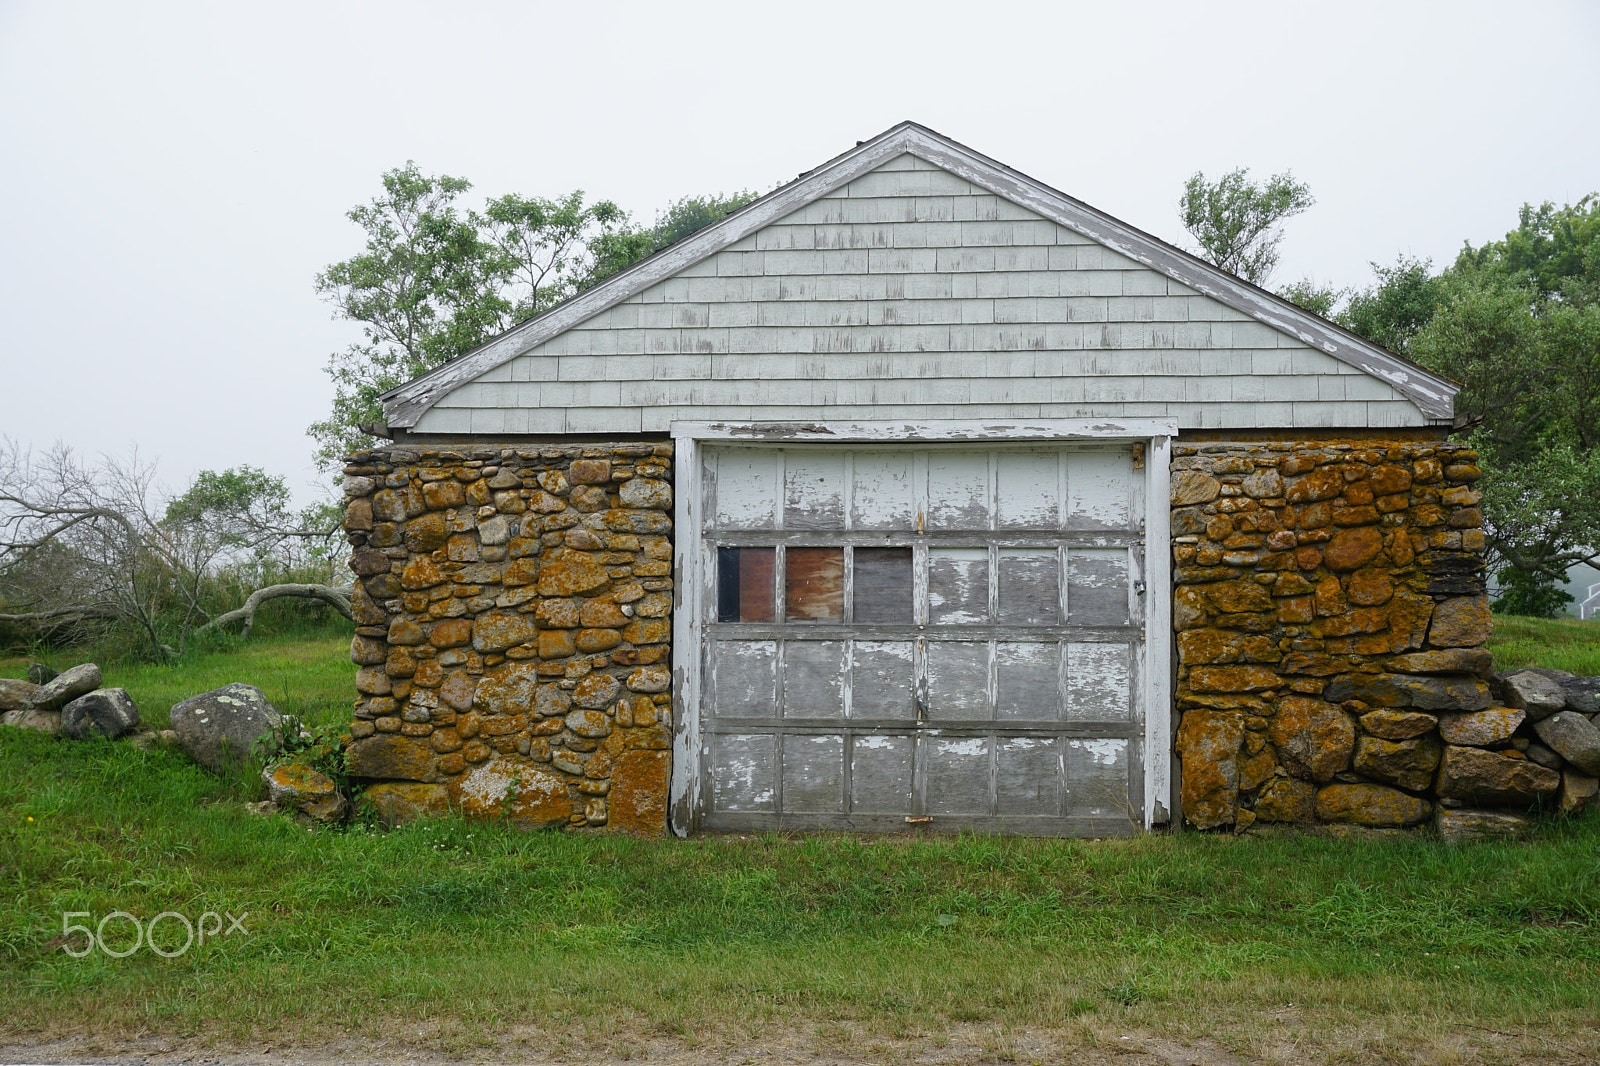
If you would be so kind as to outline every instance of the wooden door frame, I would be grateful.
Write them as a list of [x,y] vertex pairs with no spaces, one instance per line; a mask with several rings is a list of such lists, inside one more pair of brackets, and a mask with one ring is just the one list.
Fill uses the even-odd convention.
[[859,422],[672,422],[671,433],[674,444],[674,605],[672,618],[673,710],[672,770],[668,814],[672,832],[685,837],[697,827],[706,799],[701,790],[701,760],[704,754],[700,721],[704,602],[710,565],[705,545],[701,453],[703,444],[777,445],[798,443],[879,444],[1128,442],[1146,444],[1144,533],[1146,596],[1141,699],[1143,723],[1138,735],[1144,743],[1144,828],[1168,822],[1173,812],[1171,577],[1169,477],[1172,438],[1179,432],[1176,418],[1123,419],[954,420]]

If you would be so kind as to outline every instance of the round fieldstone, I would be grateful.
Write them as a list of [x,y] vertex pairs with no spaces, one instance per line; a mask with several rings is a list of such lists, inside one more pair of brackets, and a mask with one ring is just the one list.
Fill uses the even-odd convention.
[[1291,696],[1283,699],[1271,723],[1269,736],[1283,766],[1296,776],[1323,782],[1331,781],[1335,774],[1349,767],[1355,744],[1355,729],[1348,716],[1336,705],[1311,697]]
[[102,680],[100,668],[94,663],[84,663],[73,667],[55,676],[40,686],[36,706],[46,710],[59,710],[67,703],[100,687]]
[[1222,487],[1219,481],[1199,471],[1187,470],[1176,473],[1171,480],[1171,504],[1175,507],[1189,506],[1211,502],[1219,496]]
[[263,779],[268,791],[269,798],[279,809],[297,814],[305,820],[328,824],[342,821],[349,809],[348,802],[333,779],[303,764],[290,762],[263,771]]
[[1457,745],[1487,747],[1509,739],[1526,718],[1524,711],[1510,708],[1492,707],[1486,710],[1465,714],[1441,716],[1439,724],[1440,734],[1446,743]]
[[73,739],[82,739],[96,735],[115,739],[135,730],[140,720],[138,708],[124,688],[105,688],[94,690],[69,702],[61,710],[61,733]]
[[647,693],[657,693],[666,691],[671,682],[671,671],[657,667],[640,667],[629,674],[626,681],[627,688],[634,692]]
[[1323,549],[1324,563],[1330,570],[1341,572],[1355,570],[1373,561],[1381,552],[1383,544],[1381,531],[1375,525],[1342,529],[1334,534]]
[[1491,631],[1492,621],[1486,595],[1446,599],[1435,606],[1429,632],[1429,642],[1438,647],[1476,647],[1486,643]]
[[565,719],[566,728],[578,736],[589,738],[599,738],[609,735],[612,729],[612,724],[608,715],[599,710],[583,708],[570,712]]
[[1512,675],[1503,681],[1507,703],[1514,707],[1525,711],[1530,720],[1537,721],[1559,712],[1565,707],[1566,699],[1559,683],[1539,673],[1529,670]]
[[1425,821],[1433,812],[1433,803],[1386,786],[1366,784],[1335,784],[1322,789],[1317,794],[1315,804],[1317,816],[1323,821],[1379,828],[1413,826]]
[[1534,729],[1543,743],[1585,774],[1600,775],[1600,728],[1580,713],[1573,711],[1562,711],[1534,723]]
[[1531,818],[1506,812],[1463,809],[1452,809],[1441,807],[1435,814],[1435,828],[1444,842],[1456,844],[1493,839],[1515,838],[1527,834],[1534,826]]
[[233,683],[217,689],[191,697],[172,707],[169,717],[179,744],[201,765],[214,772],[221,772],[227,763],[271,754],[276,751],[281,740],[283,718],[254,685]]
[[1543,796],[1555,793],[1560,787],[1560,774],[1528,759],[1515,759],[1497,752],[1471,747],[1448,745],[1445,749],[1436,786],[1439,796],[1490,806],[1529,806]]
[[616,678],[610,675],[601,673],[592,673],[582,679],[573,690],[572,699],[579,708],[598,709],[605,708],[615,701],[622,692],[622,683]]
[[631,508],[668,509],[672,504],[672,487],[667,481],[643,477],[635,477],[622,484],[618,494],[623,507]]

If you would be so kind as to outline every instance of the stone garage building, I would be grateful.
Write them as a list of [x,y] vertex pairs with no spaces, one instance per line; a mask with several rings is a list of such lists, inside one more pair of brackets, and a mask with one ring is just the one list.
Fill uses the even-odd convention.
[[1480,748],[1459,766],[1438,734],[1440,717],[1490,706],[1475,457],[1447,441],[1454,386],[1383,349],[932,131],[907,122],[865,142],[679,243],[384,397],[390,446],[351,457],[346,485],[358,591],[358,700],[350,766],[396,816],[449,803],[529,824],[583,824],[646,832],[768,828],[903,829],[908,823],[1032,834],[1103,834],[1185,820],[1204,828],[1271,820],[1413,824],[1429,816],[1440,791],[1545,789],[1532,764]]

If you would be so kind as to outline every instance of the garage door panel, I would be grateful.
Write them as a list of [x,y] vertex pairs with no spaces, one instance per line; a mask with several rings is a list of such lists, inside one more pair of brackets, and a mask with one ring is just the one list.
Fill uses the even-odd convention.
[[947,814],[980,815],[989,813],[990,749],[991,738],[981,737],[945,738],[927,735],[923,740],[927,782],[926,809],[930,815]]
[[1002,816],[1054,816],[1060,814],[1062,803],[1062,757],[1063,741],[1059,738],[1016,737],[998,739],[996,749],[996,814]]
[[1133,720],[1133,709],[1131,695],[1131,647],[1120,643],[1071,643],[1067,647],[1064,719],[1070,721],[1093,721],[1116,722]]
[[912,812],[915,740],[910,736],[856,735],[851,743],[851,813],[902,815]]
[[1003,625],[1057,625],[1060,614],[1060,554],[1053,548],[1034,549],[1002,549],[999,558],[998,622]]
[[989,553],[987,548],[964,548],[930,548],[928,552],[929,623],[936,625],[980,624],[989,621]]
[[844,713],[844,681],[846,672],[847,648],[844,641],[817,641],[791,640],[784,643],[783,709],[785,717],[820,718],[842,717]]
[[736,812],[753,812],[772,813],[777,811],[776,788],[777,738],[774,734],[719,734],[712,737],[710,771],[714,809]]
[[1000,529],[1058,529],[1060,524],[1060,459],[1056,450],[1018,452],[1005,454],[998,466],[995,508],[995,526]]
[[932,721],[989,720],[989,645],[985,643],[950,641],[938,641],[927,644],[927,720]]
[[845,458],[843,454],[802,450],[785,452],[784,490],[784,529],[844,529]]
[[927,515],[927,528],[931,530],[986,530],[990,527],[989,456],[983,451],[941,451],[931,452],[928,462]]
[[1137,488],[1137,480],[1131,476],[1131,460],[1126,450],[1078,450],[1066,452],[1067,472],[1066,526],[1075,530],[1125,530],[1133,527],[1132,490]]
[[854,718],[898,719],[911,720],[915,718],[914,645],[909,641],[859,641],[852,642],[850,714]]
[[1097,740],[1069,740],[1065,742],[1064,761],[1064,779],[1067,815],[1077,817],[1126,816],[1131,806],[1129,762],[1129,742],[1124,739],[1101,739]]
[[853,490],[851,494],[850,527],[859,530],[903,530],[916,528],[915,492],[913,484],[914,460],[911,453],[904,451],[859,451],[853,454]]
[[844,737],[840,735],[791,735],[783,737],[782,752],[783,811],[800,813],[844,813]]
[[721,717],[768,717],[777,714],[777,641],[750,641],[716,640],[710,644],[711,666],[711,703],[714,714]]
[[1002,721],[1054,721],[1059,718],[1061,653],[1059,645],[1028,642],[998,642],[995,648],[997,697],[996,704],[996,719]]
[[717,527],[727,529],[775,529],[780,491],[781,453],[776,451],[750,450],[731,450],[718,453],[713,474],[714,522]]
[[1069,551],[1067,568],[1068,578],[1067,607],[1069,624],[1085,626],[1121,626],[1129,623],[1129,561],[1126,549],[1073,549]]

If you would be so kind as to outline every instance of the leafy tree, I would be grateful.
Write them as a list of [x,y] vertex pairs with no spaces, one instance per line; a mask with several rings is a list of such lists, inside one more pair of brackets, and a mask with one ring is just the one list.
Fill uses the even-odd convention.
[[1583,296],[1585,275],[1557,274],[1526,262],[1514,268],[1489,245],[1487,254],[1467,255],[1431,283],[1439,300],[1431,316],[1411,337],[1410,352],[1418,362],[1462,383],[1457,400],[1458,427],[1483,455],[1486,476],[1482,484],[1485,528],[1492,554],[1533,579],[1555,581],[1576,561],[1600,562],[1600,303]]
[[329,466],[370,440],[359,425],[381,419],[380,394],[474,347],[575,292],[589,274],[588,240],[626,223],[626,214],[609,200],[586,205],[581,191],[553,200],[509,195],[488,201],[483,212],[460,210],[456,201],[472,187],[464,178],[424,175],[413,162],[383,175],[383,194],[351,210],[347,216],[367,233],[364,253],[330,266],[316,280],[317,291],[334,305],[337,316],[361,323],[367,340],[332,356],[326,368],[336,391],[331,416],[310,426],[319,461]]
[[1296,182],[1288,170],[1261,183],[1250,181],[1248,168],[1236,168],[1212,185],[1199,170],[1189,178],[1177,206],[1184,226],[1199,244],[1201,256],[1210,262],[1253,283],[1264,284],[1278,263],[1278,246],[1282,239],[1281,222],[1314,206],[1315,200],[1306,184]]
[[1557,578],[1543,571],[1529,572],[1508,566],[1498,571],[1496,578],[1500,585],[1500,595],[1491,602],[1491,609],[1499,613],[1543,618],[1554,618],[1561,615],[1565,605],[1573,602],[1573,597],[1557,585]]
[[592,244],[595,260],[590,282],[597,282],[713,223],[757,198],[757,193],[741,191],[730,194],[718,194],[702,197],[684,197],[669,206],[657,219],[653,226],[645,228],[622,227],[600,237]]
[[1373,286],[1352,293],[1347,305],[1338,316],[1338,321],[1347,328],[1402,355],[1409,355],[1412,336],[1430,320],[1445,295],[1442,280],[1431,273],[1432,261],[1400,255],[1393,266],[1371,265],[1377,280]]
[[1504,276],[1525,278],[1543,298],[1559,297],[1593,303],[1600,278],[1600,194],[1589,194],[1574,204],[1558,208],[1548,201],[1536,208],[1526,203],[1519,211],[1519,226],[1500,240],[1475,248],[1467,242],[1457,261],[1457,270],[1475,269]]
[[1332,320],[1337,314],[1337,307],[1346,294],[1346,290],[1319,284],[1309,277],[1277,289],[1277,294],[1306,310],[1325,318]]
[[511,194],[488,200],[482,211],[461,208],[459,201],[472,187],[464,178],[424,175],[413,161],[382,176],[383,194],[347,213],[367,236],[363,253],[332,265],[316,278],[317,291],[334,305],[336,315],[362,324],[365,340],[331,356],[326,369],[335,386],[331,415],[309,427],[320,463],[331,468],[372,439],[359,427],[381,420],[380,394],[461,354],[749,201],[752,193],[681,199],[649,228],[630,226],[628,214],[611,201],[588,203],[580,190],[552,199]]

